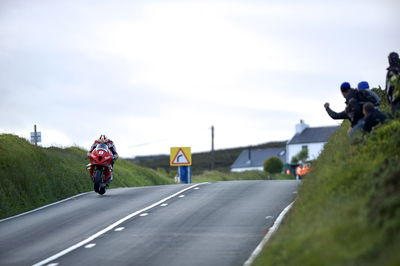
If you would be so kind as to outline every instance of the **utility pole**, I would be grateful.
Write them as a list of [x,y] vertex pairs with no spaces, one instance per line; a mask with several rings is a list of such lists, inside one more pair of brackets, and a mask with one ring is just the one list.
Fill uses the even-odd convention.
[[211,170],[213,170],[215,166],[215,161],[214,144],[214,126],[211,126]]
[[34,128],[34,143],[36,147],[37,145],[37,127],[35,123]]

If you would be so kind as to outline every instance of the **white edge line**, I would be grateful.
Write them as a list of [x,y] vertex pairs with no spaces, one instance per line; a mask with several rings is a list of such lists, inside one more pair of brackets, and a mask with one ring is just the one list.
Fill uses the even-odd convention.
[[176,192],[176,193],[161,200],[145,208],[130,214],[127,216],[110,225],[102,230],[96,233],[84,240],[68,248],[63,250],[56,254],[52,256],[33,265],[34,266],[41,266],[46,264],[59,258],[84,245],[90,242],[109,231],[113,229],[122,223],[134,217],[141,213],[153,208],[174,197],[184,192],[200,185],[204,183],[200,183],[191,186],[180,191]]
[[90,192],[86,192],[84,193],[79,194],[68,198],[55,202],[49,204],[32,210],[21,213],[14,216],[8,217],[0,220],[0,223],[8,220],[12,219],[29,214],[46,208],[51,206],[59,204],[73,199],[77,198],[86,194],[92,193]]
[[250,256],[245,262],[242,266],[250,266],[261,252],[266,244],[274,233],[276,232],[280,225],[284,217],[290,209],[292,206],[294,202],[292,202],[283,210],[275,221],[272,227],[271,226],[268,232]]

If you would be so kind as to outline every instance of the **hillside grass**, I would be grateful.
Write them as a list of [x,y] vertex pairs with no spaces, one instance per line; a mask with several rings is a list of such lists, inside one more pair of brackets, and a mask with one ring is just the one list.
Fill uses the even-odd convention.
[[254,171],[234,172],[229,172],[211,171],[207,171],[202,174],[198,175],[194,175],[192,178],[192,182],[196,183],[207,182],[227,181],[240,180],[276,180],[291,179],[295,179],[295,177],[291,175],[279,174],[269,174],[263,171],[252,170]]
[[277,233],[267,245],[253,265],[308,265],[400,265],[400,207],[400,121],[392,120],[370,133],[359,137],[355,143],[350,143],[346,133],[349,124],[345,122],[338,131],[334,134],[326,145],[321,155],[313,164],[311,171],[303,182],[294,205]]
[[[93,188],[86,166],[89,162],[85,155],[86,151],[76,147],[72,147],[64,149],[54,147],[46,148],[32,145],[26,140],[10,134],[1,134],[0,139],[0,218],[11,216],[40,206],[84,192],[91,191]],[[114,166],[114,178],[109,188],[118,187],[142,186],[151,185],[157,185],[173,183],[171,179],[153,170],[140,167],[127,160],[119,159]]]

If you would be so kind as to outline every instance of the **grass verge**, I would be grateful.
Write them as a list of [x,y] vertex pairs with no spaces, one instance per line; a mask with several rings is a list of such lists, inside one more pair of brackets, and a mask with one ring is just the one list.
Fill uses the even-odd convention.
[[400,121],[394,120],[378,128],[369,135],[361,136],[355,145],[350,143],[345,132],[349,126],[345,122],[326,145],[319,159],[314,162],[312,170],[302,184],[295,204],[277,233],[268,244],[256,261],[254,265],[384,265],[400,265],[400,192]]
[[[32,145],[24,139],[8,134],[1,134],[0,139],[0,218],[11,216],[62,199],[84,192],[92,190],[92,184],[88,172],[85,167],[88,162],[85,155],[86,151],[76,147],[72,147],[64,149],[54,147],[44,148]],[[110,186],[111,187],[139,186],[169,184],[172,180],[153,170],[143,168],[123,159],[119,159],[115,164],[114,179]]]
[[259,171],[253,170],[255,171],[233,172],[208,171],[207,171],[200,175],[196,175],[191,178],[194,183],[209,182],[223,181],[242,180],[263,180],[286,179],[293,179],[295,177],[282,174],[269,174],[263,171]]

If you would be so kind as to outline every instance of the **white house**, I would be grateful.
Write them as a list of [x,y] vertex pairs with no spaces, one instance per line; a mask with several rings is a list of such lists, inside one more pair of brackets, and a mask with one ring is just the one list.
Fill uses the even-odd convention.
[[310,160],[316,159],[322,151],[324,145],[332,134],[338,129],[338,126],[314,127],[309,127],[309,125],[305,124],[303,120],[300,120],[300,124],[296,124],[296,133],[287,143],[286,147],[261,149],[249,149],[243,150],[236,160],[231,166],[231,172],[239,172],[251,170],[263,170],[263,165],[266,160],[273,156],[279,157],[283,163],[290,163],[293,156],[297,155],[302,149],[307,149],[309,157],[307,158]]
[[286,160],[289,164],[292,158],[296,155],[303,149],[307,149],[309,157],[307,158],[310,160],[316,159],[322,151],[324,145],[328,140],[331,135],[338,129],[338,126],[314,127],[310,127],[302,120],[300,120],[300,124],[296,124],[296,132],[292,139],[288,141],[286,149]]
[[284,146],[280,148],[276,148],[256,149],[247,149],[242,151],[231,167],[231,172],[240,172],[252,170],[259,170],[263,172],[264,162],[271,157],[275,156],[280,158],[283,163],[286,163],[285,158],[286,150]]

